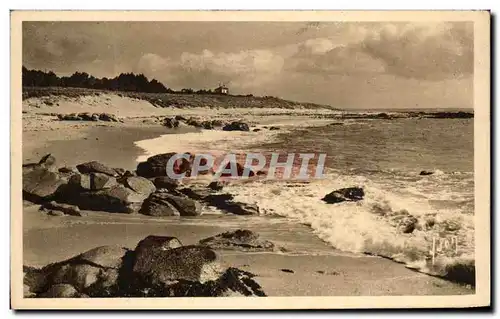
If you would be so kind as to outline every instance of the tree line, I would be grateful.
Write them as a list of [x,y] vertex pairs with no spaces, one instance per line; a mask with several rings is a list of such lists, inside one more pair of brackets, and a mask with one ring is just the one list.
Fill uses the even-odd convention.
[[22,85],[26,87],[72,87],[118,91],[144,92],[149,93],[170,93],[193,94],[216,94],[214,91],[201,89],[196,91],[190,88],[185,88],[181,90],[177,91],[168,88],[156,79],[149,80],[144,74],[123,73],[113,78],[97,78],[84,72],[76,72],[70,76],[64,76],[60,77],[51,71],[46,72],[39,70],[30,70],[23,66],[22,69]]

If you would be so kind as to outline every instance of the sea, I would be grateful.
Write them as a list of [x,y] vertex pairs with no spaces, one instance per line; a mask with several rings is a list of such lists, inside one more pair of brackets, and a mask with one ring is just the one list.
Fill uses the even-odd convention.
[[[324,177],[305,181],[257,179],[251,182],[230,184],[223,190],[234,195],[237,201],[258,204],[262,215],[272,217],[281,216],[291,223],[307,224],[314,234],[337,250],[386,257],[419,271],[435,275],[445,275],[450,266],[461,264],[474,265],[474,119],[397,118],[392,120],[366,119],[331,120],[314,124],[292,116],[286,121],[272,123],[281,129],[272,131],[265,129],[262,124],[255,126],[263,129],[258,132],[228,132],[217,130],[203,130],[197,133],[167,134],[154,139],[135,142],[146,153],[136,160],[141,161],[152,155],[164,152],[209,152],[229,153],[254,152],[305,153],[326,154]],[[362,201],[328,204],[321,200],[328,193],[344,187],[362,187],[366,196]],[[418,222],[412,232],[404,233],[398,225],[400,216],[414,216]],[[420,171],[430,171],[431,175],[420,175]]]

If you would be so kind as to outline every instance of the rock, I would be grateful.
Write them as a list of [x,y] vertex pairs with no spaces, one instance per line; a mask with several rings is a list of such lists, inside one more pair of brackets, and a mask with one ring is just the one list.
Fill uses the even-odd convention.
[[115,122],[119,122],[119,120],[115,115],[107,113],[101,113],[99,116],[99,120],[104,121]]
[[132,176],[134,177],[130,177],[126,178],[126,182],[125,184],[130,188],[136,192],[148,196],[155,191],[156,191],[156,188],[154,184],[149,180],[143,177],[137,176]]
[[[161,176],[167,176],[166,167],[169,159],[177,153],[171,152],[173,153],[165,153],[152,156],[148,158],[146,162],[142,162],[138,164],[137,169],[137,175],[148,178],[156,177]],[[178,165],[175,165],[174,169],[175,173],[183,173],[187,172],[191,170],[191,162],[183,158],[178,160]],[[186,153],[187,154],[191,155],[192,154]]]
[[164,193],[157,192],[150,195],[143,203],[141,208],[139,212],[142,214],[152,216],[180,216],[180,212],[167,200],[163,198],[160,194]]
[[167,127],[168,128],[177,128],[179,125],[179,121],[177,119],[173,118],[165,118],[163,121],[163,126]]
[[176,115],[174,118],[176,119],[174,120],[181,121],[186,121],[186,118],[180,115]]
[[169,190],[173,190],[177,188],[179,184],[178,180],[172,179],[167,176],[161,176],[156,178],[155,178],[153,183],[156,187],[158,189],[164,188]]
[[62,167],[58,169],[58,172],[63,173],[69,173],[67,174],[72,173],[70,174],[74,173],[77,173],[77,170],[75,168],[69,167]]
[[363,199],[364,195],[364,191],[362,188],[356,187],[350,187],[348,188],[344,188],[336,190],[326,195],[322,198],[322,200],[329,204],[338,203],[346,201],[358,201]]
[[39,165],[43,165],[46,169],[51,171],[55,171],[56,167],[56,161],[55,157],[50,154],[48,154],[41,158],[41,159],[38,163]]
[[221,181],[213,181],[215,182],[211,182],[207,187],[215,191],[219,191],[223,189],[224,185],[225,184]]
[[155,262],[158,257],[158,254],[162,254],[162,252],[168,250],[177,248],[182,246],[180,240],[175,237],[161,236],[150,235],[140,241],[136,247],[134,252],[135,258],[134,264],[132,270],[136,272],[147,272],[151,268],[151,264]]
[[95,191],[86,191],[75,193],[66,194],[63,198],[65,202],[76,205],[81,209],[103,211],[121,213],[131,213],[138,212],[143,202],[147,195],[138,193],[122,185],[117,185],[112,187]]
[[93,121],[99,121],[99,114],[96,113],[92,114],[92,115],[90,120]]
[[270,131],[275,130],[280,130],[280,127],[275,126],[271,126],[270,128],[269,126],[269,130],[272,130]]
[[50,287],[46,292],[40,294],[38,297],[43,298],[77,298],[81,296],[79,292],[72,285],[68,284],[55,284]]
[[410,215],[402,219],[399,225],[399,229],[404,233],[412,233],[415,229],[418,222],[418,219],[413,216]]
[[283,271],[281,272],[294,273],[294,271],[290,269],[284,268],[279,270]]
[[118,184],[117,180],[113,177],[102,173],[91,173],[90,176],[90,181],[91,189],[94,190],[98,190],[108,188],[110,188]]
[[215,119],[211,121],[211,125],[214,127],[220,127],[224,126],[224,122],[221,120]]
[[81,120],[88,121],[93,121],[93,119],[92,114],[88,112],[83,112],[85,113],[79,113],[78,116]]
[[43,209],[51,210],[50,215],[56,216],[60,216],[61,215],[55,212],[57,211],[61,212],[66,215],[79,216],[84,216],[84,215],[77,206],[66,204],[58,203],[54,201],[50,201],[52,202],[46,203],[43,205]]
[[123,176],[127,171],[125,169],[121,168],[113,168],[118,176]]
[[67,115],[61,114],[58,115],[59,120],[66,121],[79,121],[83,120],[75,113],[72,113],[70,114],[65,114]]
[[419,175],[424,176],[431,175],[435,173],[431,171],[427,171],[423,170],[424,171],[421,171]]
[[399,210],[401,211],[391,212],[389,215],[389,223],[397,228],[403,233],[412,233],[415,229],[418,223],[418,219],[412,215],[406,210]]
[[55,216],[60,217],[67,215],[63,212],[58,210],[49,210],[48,212],[47,210],[47,215],[51,216]]
[[66,180],[60,177],[58,173],[52,172],[41,166],[34,168],[27,168],[26,172],[23,166],[23,198],[32,201],[47,200],[55,196],[59,189],[66,184]]
[[98,281],[99,275],[101,269],[88,264],[76,264],[66,263],[55,270],[50,277],[51,277],[51,284],[70,284],[74,286],[78,291],[84,291],[92,285]]
[[153,285],[167,285],[171,284],[173,280],[181,280],[194,281],[202,283],[211,280],[215,280],[219,277],[220,271],[220,266],[217,254],[212,250],[206,247],[200,246],[183,246],[172,249],[165,250],[161,247],[148,246],[142,247],[138,245],[135,251],[136,256],[133,268],[134,274],[140,278],[142,282]]
[[180,216],[197,216],[201,215],[201,207],[200,203],[185,196],[169,194],[170,193],[154,192],[149,198],[145,200],[140,212],[143,214],[155,216],[176,216],[176,210]]
[[233,196],[230,194],[212,194],[204,197],[203,201],[210,205],[225,211],[231,213],[238,215],[258,215],[260,212],[258,205],[253,204],[238,202],[233,201]]
[[249,131],[249,125],[243,122],[235,121],[224,126],[223,129],[225,131]]
[[69,180],[68,184],[75,188],[75,190],[92,190],[91,177],[89,174],[77,174],[79,173],[72,175],[69,179]]
[[252,130],[254,131],[252,132],[258,132],[262,130],[258,128],[256,128]]
[[90,161],[92,162],[88,162],[77,165],[77,168],[79,172],[83,174],[96,173],[102,173],[111,176],[116,176],[117,174],[115,170],[99,162],[95,161]]
[[212,123],[213,122],[206,120],[208,121],[205,121],[201,122],[201,126],[205,129],[210,130],[210,129],[214,129],[214,127]]
[[156,291],[152,291],[153,296],[170,296],[199,297],[228,297],[257,296],[262,297],[266,295],[261,286],[253,279],[255,275],[246,271],[231,267],[226,270],[220,277],[215,280],[202,283],[190,281],[178,281]]
[[200,240],[199,244],[207,246],[214,249],[224,249],[248,251],[256,252],[259,251],[274,251],[275,245],[271,242],[267,240],[263,240],[259,238],[259,235],[249,230],[244,230],[240,229],[235,231],[222,233],[215,236]]
[[392,116],[388,115],[390,114],[384,113],[378,113],[376,116],[376,118],[381,119],[392,119]]
[[122,259],[125,255],[128,250],[127,249],[117,245],[108,245],[94,248],[79,255],[75,259],[79,261],[87,262],[100,267],[107,268],[119,269],[122,264]]

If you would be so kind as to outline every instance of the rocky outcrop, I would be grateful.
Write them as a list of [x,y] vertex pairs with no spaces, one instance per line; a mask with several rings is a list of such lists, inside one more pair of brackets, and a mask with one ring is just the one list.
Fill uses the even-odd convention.
[[200,203],[181,194],[177,195],[171,194],[164,192],[155,192],[146,199],[143,204],[140,211],[143,214],[153,216],[196,216],[201,215],[201,207]]
[[215,207],[225,212],[240,215],[259,215],[260,211],[258,206],[254,204],[239,202],[234,200],[234,196],[231,194],[215,194],[208,188],[201,189],[189,188],[178,189],[178,192],[184,194],[193,199],[204,203],[207,205]]
[[[169,159],[178,153],[170,152],[172,153],[164,153],[155,155],[148,158],[147,161],[139,163],[137,167],[137,175],[148,178],[151,178],[161,176],[167,176],[166,168]],[[191,169],[191,161],[190,161],[183,158],[178,160],[178,164],[174,166],[174,172],[178,174],[183,173],[189,172]],[[192,155],[188,153],[187,154]]]
[[267,240],[260,239],[258,234],[249,230],[240,229],[230,232],[226,232],[215,236],[200,240],[199,244],[207,246],[213,249],[223,249],[247,251],[257,252],[268,251],[274,251],[275,245],[271,242]]
[[249,125],[246,123],[238,121],[234,121],[224,126],[223,129],[225,131],[249,131]]
[[202,296],[206,297],[227,296],[262,296],[266,295],[251,273],[231,267],[223,270],[216,252],[205,246],[183,246],[177,238],[164,236],[148,236],[139,242],[135,250],[131,251],[118,246],[105,246],[97,247],[67,260],[49,265],[39,269],[27,266],[23,267],[25,297],[44,298],[118,297],[153,297]]
[[57,173],[49,170],[43,165],[36,164],[36,166],[31,166],[23,167],[23,174],[22,178],[23,186],[23,198],[35,202],[49,200],[55,197],[57,192],[67,183],[66,179],[62,177]]
[[57,116],[59,120],[64,121],[96,121],[117,122],[122,122],[122,120],[118,119],[115,115],[107,113],[95,113],[83,112],[85,113],[58,114]]
[[60,200],[70,204],[76,205],[81,209],[119,213],[134,213],[138,212],[143,202],[149,195],[138,193],[123,185],[119,184],[115,186],[95,191],[78,191],[73,189],[69,189],[63,193]]
[[324,196],[322,200],[329,204],[339,203],[346,201],[358,201],[364,199],[364,190],[359,187],[351,187],[347,188],[344,188],[336,190]]

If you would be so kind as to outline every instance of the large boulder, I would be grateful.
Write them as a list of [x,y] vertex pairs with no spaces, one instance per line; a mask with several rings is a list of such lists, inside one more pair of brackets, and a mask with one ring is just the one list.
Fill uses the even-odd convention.
[[90,161],[92,162],[88,162],[77,165],[77,168],[79,172],[83,174],[96,173],[102,173],[111,176],[115,176],[118,174],[117,173],[114,169],[107,166],[99,162],[95,161]]
[[68,182],[65,178],[61,178],[59,174],[48,170],[43,166],[39,166],[35,168],[30,167],[25,170],[23,167],[23,198],[34,202],[51,199],[56,196],[56,194],[60,188]]
[[81,209],[122,213],[134,213],[139,211],[143,201],[147,198],[148,194],[144,194],[138,193],[122,185],[118,184],[118,185],[108,188],[95,191],[85,191],[79,192],[69,191],[63,196],[61,196],[61,200],[71,204],[77,205]]
[[93,264],[103,268],[110,268],[119,269],[122,264],[122,260],[128,250],[125,248],[118,245],[108,245],[94,248],[79,255],[75,258],[76,260]]
[[176,195],[163,192],[155,192],[146,199],[143,204],[140,211],[142,214],[154,216],[196,216],[201,215],[201,203],[180,194]]
[[70,177],[69,182],[70,185],[79,189],[84,190],[100,190],[106,188],[110,188],[118,184],[116,178],[112,176],[103,173],[99,173],[81,174],[75,173]]
[[39,297],[56,297],[61,296],[75,297],[87,295],[93,297],[101,297],[116,296],[118,293],[118,282],[120,271],[123,265],[123,261],[128,250],[118,246],[100,246],[66,260],[48,265],[40,269],[36,269],[31,267],[24,267],[25,276],[24,279],[24,284],[28,286],[30,291],[34,293]]
[[271,242],[267,240],[260,239],[258,234],[249,230],[239,229],[235,231],[231,231],[223,233],[207,238],[200,240],[199,244],[215,249],[223,249],[247,251],[257,252],[258,251],[272,251],[275,249],[275,245]]
[[217,254],[209,248],[201,246],[183,246],[172,249],[165,250],[163,247],[145,246],[138,245],[135,251],[135,260],[133,268],[134,275],[140,279],[140,281],[152,286],[163,285],[167,286],[174,280],[196,281],[202,283],[211,280],[215,280],[219,277],[221,268]]
[[329,204],[338,203],[346,201],[361,201],[364,197],[364,190],[359,187],[351,187],[347,188],[344,188],[336,190],[324,196],[322,200]]
[[[166,153],[158,154],[148,158],[147,161],[139,163],[136,170],[138,176],[149,178],[160,176],[167,176],[166,168],[169,159],[177,153],[172,152],[170,153]],[[173,166],[176,173],[183,173],[187,172],[191,170],[191,161],[183,158],[182,159],[178,159],[177,164]],[[188,154],[191,156],[191,154],[187,153]]]
[[249,131],[249,125],[243,122],[239,121],[234,121],[224,126],[223,129],[225,131]]

